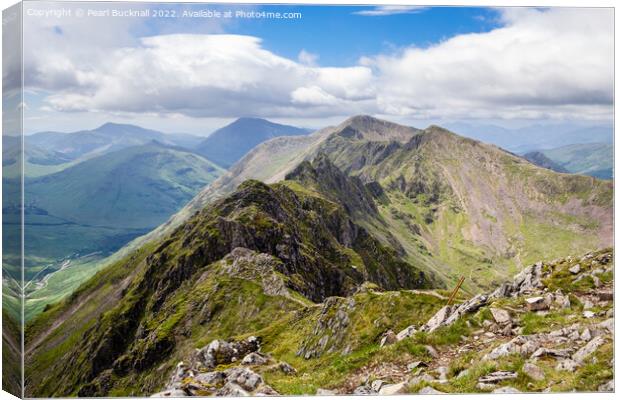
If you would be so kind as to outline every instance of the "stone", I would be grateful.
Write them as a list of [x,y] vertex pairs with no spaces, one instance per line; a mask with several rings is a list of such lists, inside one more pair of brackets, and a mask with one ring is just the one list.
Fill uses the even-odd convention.
[[228,382],[221,388],[217,391],[215,395],[219,397],[247,397],[251,395],[239,385],[231,382]]
[[425,331],[432,332],[441,326],[447,320],[451,313],[452,307],[447,305],[443,307],[438,311],[435,314],[425,325]]
[[436,367],[435,371],[438,375],[438,380],[443,381],[447,381],[448,368],[444,366],[441,366],[437,368]]
[[456,379],[460,379],[465,377],[469,375],[469,370],[465,369],[467,370],[460,371],[456,377]]
[[378,393],[380,394],[378,395],[393,395],[402,393],[406,392],[407,382],[401,382],[399,383],[384,385]]
[[495,308],[491,307],[490,310],[493,317],[496,322],[500,325],[510,324],[512,323],[512,319],[508,311],[507,311],[503,309]]
[[383,336],[380,342],[380,347],[384,347],[386,345],[392,344],[397,342],[397,338],[395,333],[391,330],[388,330]]
[[569,268],[569,272],[571,272],[573,274],[578,274],[581,270],[581,268],[579,264],[575,264],[575,265]]
[[247,368],[238,367],[227,370],[227,382],[235,384],[250,392],[255,390],[258,386],[264,383],[262,377],[258,374]]
[[417,368],[425,368],[429,365],[422,361],[416,361],[411,363],[410,362],[407,366],[407,368],[408,372],[410,372]]
[[186,397],[188,396],[186,392],[182,390],[178,389],[174,389],[172,390],[168,390],[157,393],[150,396],[151,397],[157,397],[155,398],[164,397]]
[[523,367],[522,371],[533,379],[537,381],[543,380],[545,377],[545,375],[542,369],[536,365],[537,364],[526,362]]
[[577,362],[571,359],[566,359],[559,361],[555,368],[558,371],[567,371],[572,372],[576,370],[578,366]]
[[396,336],[397,341],[400,341],[405,339],[406,338],[414,336],[417,331],[415,327],[413,326],[409,326],[398,333]]
[[613,291],[597,291],[597,296],[600,301],[613,301],[614,295],[613,296]]
[[554,298],[554,302],[558,307],[562,309],[566,309],[570,308],[571,305],[569,296],[563,294],[561,290],[559,289],[555,291]]
[[418,384],[422,382],[431,382],[435,380],[433,376],[432,376],[428,374],[424,373],[420,375],[412,378],[409,382],[409,384],[413,386]]
[[478,379],[478,383],[494,384],[506,380],[510,380],[515,379],[519,376],[516,372],[508,371],[495,371]]
[[437,390],[430,386],[426,386],[418,391],[418,394],[429,395],[442,394],[446,393]]
[[493,384],[483,383],[479,382],[476,384],[476,388],[480,390],[493,390],[496,386]]
[[613,379],[599,386],[598,389],[599,392],[614,392],[614,381]]
[[439,357],[439,353],[437,351],[434,347],[430,345],[426,345],[425,348],[430,356],[434,358],[438,358]]
[[356,395],[364,395],[375,394],[370,387],[366,385],[361,385],[363,386],[358,386],[358,387],[354,389],[353,394]]
[[595,306],[594,305],[589,299],[585,299],[582,304],[583,304],[583,308],[586,310],[591,309]]
[[597,350],[605,341],[603,337],[597,336],[589,342],[584,346],[575,352],[572,357],[573,360],[580,364],[583,363],[586,358]]
[[504,386],[496,389],[491,392],[497,394],[506,393],[520,393],[520,391],[512,387],[508,386]]
[[608,331],[613,335],[614,333],[614,318],[610,318],[606,320],[599,323],[597,326],[600,328],[606,329]]
[[370,387],[374,392],[378,392],[382,389],[381,388],[387,383],[382,380],[375,380],[371,383]]
[[251,353],[246,355],[242,360],[241,364],[244,365],[264,365],[268,363],[268,361],[266,357],[261,354],[257,352],[253,352]]
[[257,389],[252,393],[252,396],[278,396],[279,394],[278,392],[274,390],[271,386],[264,384]]
[[588,310],[583,312],[583,317],[589,319],[595,317],[595,313],[593,312]]
[[220,364],[227,364],[252,352],[259,351],[260,346],[259,341],[256,337],[252,336],[244,340],[237,342],[229,342],[222,340],[214,340],[202,349],[197,350],[196,358],[207,368],[213,368]]
[[219,371],[212,371],[214,372],[209,372],[197,374],[194,379],[198,382],[203,385],[213,386],[217,386],[223,384],[226,378],[226,373]]
[[562,359],[570,357],[570,351],[567,349],[552,349],[541,347],[536,350],[531,356],[532,359],[540,358],[541,357],[548,356]]
[[535,297],[527,298],[525,299],[527,308],[530,311],[541,311],[546,310],[550,307],[548,305],[543,297],[537,296],[539,297]]
[[591,340],[592,336],[591,332],[589,328],[585,328],[579,337],[580,339],[584,341],[588,341]]
[[317,389],[316,395],[321,396],[333,396],[337,394],[336,392],[332,390],[319,388],[320,389]]

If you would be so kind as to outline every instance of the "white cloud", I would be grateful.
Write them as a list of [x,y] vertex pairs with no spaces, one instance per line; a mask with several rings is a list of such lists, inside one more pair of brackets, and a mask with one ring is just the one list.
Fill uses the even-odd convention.
[[368,10],[364,10],[353,13],[357,15],[368,16],[386,16],[400,14],[409,14],[422,12],[428,8],[423,6],[400,6],[397,5],[393,6],[377,6],[372,9]]
[[302,49],[298,55],[298,61],[302,64],[310,66],[316,66],[319,58],[319,55],[312,53],[309,52],[304,49]]
[[506,26],[487,33],[460,35],[429,48],[407,48],[397,54],[379,56],[365,60],[365,64],[373,67],[377,74],[376,84],[382,89],[377,92],[377,102],[384,111],[396,114],[419,114],[451,116],[494,117],[563,117],[581,109],[585,113],[610,113],[613,95],[613,13],[604,9],[556,9],[545,11],[529,9],[508,9],[502,13]]
[[543,10],[512,8],[501,11],[504,26],[489,32],[459,35],[427,48],[407,47],[390,54],[368,55],[349,67],[319,67],[318,56],[302,50],[296,60],[285,58],[265,49],[260,38],[241,35],[213,34],[176,34],[145,37],[136,41],[124,37],[120,47],[87,46],[81,41],[82,54],[72,48],[48,46],[55,51],[44,51],[31,55],[28,69],[32,86],[51,94],[45,98],[45,105],[57,111],[99,111],[111,113],[143,113],[197,117],[233,117],[244,114],[275,118],[317,118],[365,113],[424,119],[455,118],[610,119],[612,114],[613,90],[613,12],[608,9],[557,9]]

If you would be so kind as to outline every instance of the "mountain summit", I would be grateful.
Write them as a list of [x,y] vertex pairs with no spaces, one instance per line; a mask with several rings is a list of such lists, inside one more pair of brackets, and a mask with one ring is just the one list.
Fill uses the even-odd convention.
[[293,136],[306,135],[310,131],[303,129],[291,126],[274,123],[263,119],[246,117],[240,118],[228,125],[215,131],[201,143],[197,147],[196,151],[200,154],[220,165],[227,168],[232,165],[258,144],[270,139],[281,136]]

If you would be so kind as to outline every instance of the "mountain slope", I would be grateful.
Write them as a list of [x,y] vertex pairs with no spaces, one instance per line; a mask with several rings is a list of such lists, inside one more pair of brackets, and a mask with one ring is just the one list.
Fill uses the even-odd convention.
[[[291,180],[269,186],[256,181],[246,181],[233,193],[199,212],[173,233],[158,244],[148,245],[132,255],[100,273],[63,304],[49,310],[30,326],[28,337],[30,394],[78,395],[105,395],[114,387],[135,379],[154,379],[161,374],[152,368],[175,352],[186,351],[192,342],[178,335],[184,332],[196,338],[215,328],[208,322],[227,316],[228,301],[218,300],[224,288],[237,299],[248,296],[243,307],[234,311],[243,313],[247,324],[260,316],[263,325],[268,321],[263,314],[272,300],[261,298],[258,308],[248,305],[257,294],[254,284],[239,283],[239,278],[255,280],[260,275],[265,291],[281,298],[278,313],[325,300],[329,296],[352,295],[366,280],[386,289],[427,287],[431,282],[416,267],[402,260],[395,251],[382,245],[364,229],[353,222],[347,209],[323,194],[304,187],[291,176]],[[313,165],[306,164],[297,173],[328,174],[346,187],[357,187],[360,195],[370,202],[369,193],[324,161]],[[73,327],[57,347],[49,347],[60,330],[45,328],[45,322],[55,319],[69,321]],[[50,360],[49,352],[67,352],[60,360]],[[195,337],[190,331],[201,326],[206,329]],[[82,337],[77,348],[71,345],[75,337]],[[121,284],[108,285],[111,280]]]
[[374,221],[358,221],[387,244],[394,245],[392,238],[396,236],[399,243],[415,261],[426,265],[426,271],[435,273],[449,283],[456,281],[461,274],[476,278],[467,285],[469,290],[490,285],[542,255],[560,255],[573,251],[585,251],[609,245],[611,241],[612,184],[587,177],[559,174],[538,167],[497,147],[461,137],[438,127],[421,130],[363,116],[348,119],[338,126],[325,128],[308,136],[272,139],[256,147],[224,175],[200,193],[166,223],[131,244],[121,255],[142,244],[165,235],[207,204],[230,192],[245,179],[257,179],[267,182],[278,182],[305,160],[311,160],[321,151],[345,173],[358,176],[363,182],[385,192],[387,196],[378,202],[380,212],[390,228],[379,225]]
[[[184,209],[176,224],[158,230],[158,235],[102,270],[67,299],[51,307],[27,326],[27,393],[32,396],[83,396],[149,394],[160,390],[180,360],[200,360],[200,350],[207,352],[210,339],[229,338],[239,341],[255,334],[272,354],[301,369],[298,377],[289,368],[264,371],[279,393],[314,393],[319,383],[344,384],[362,369],[384,360],[404,362],[398,354],[418,358],[430,354],[426,344],[441,345],[460,340],[463,324],[415,337],[385,352],[377,345],[388,329],[423,325],[445,303],[447,292],[440,289],[451,285],[460,275],[466,278],[461,296],[493,289],[518,270],[541,259],[553,259],[610,245],[612,238],[612,183],[583,176],[553,173],[498,148],[458,136],[435,125],[420,131],[363,116],[310,135],[302,142],[278,138],[264,144],[245,157],[236,176],[228,175],[215,190],[205,190]],[[269,165],[268,149],[283,140],[295,150],[277,161],[277,169],[261,170],[260,165]],[[577,284],[561,273],[557,278],[561,285],[595,285],[594,277]],[[238,178],[254,174],[276,182],[269,185],[251,179],[236,186]],[[469,321],[477,329],[482,320]]]
[[471,277],[470,285],[481,287],[493,284],[538,258],[594,249],[610,245],[612,234],[612,184],[587,177],[559,174],[535,166],[522,159],[495,147],[458,136],[441,128],[432,126],[418,133],[405,143],[355,140],[336,134],[332,135],[319,146],[343,171],[359,177],[365,183],[375,182],[385,191],[386,199],[378,209],[392,227],[392,232],[412,257],[429,259],[429,268],[453,282],[460,274]]
[[565,173],[570,172],[559,164],[552,160],[548,157],[542,152],[538,151],[533,151],[527,153],[523,155],[524,158],[533,164],[556,172]]
[[[166,145],[182,147],[186,149],[193,149],[203,138],[187,134],[167,134],[133,125],[125,124],[107,123],[95,129],[68,133],[60,132],[41,132],[30,135],[24,137],[25,165],[24,174],[29,177],[37,177],[58,172],[92,158],[129,147],[143,145],[155,140]],[[19,150],[19,143],[12,139],[10,143],[3,143],[3,167],[10,172],[4,176],[18,177],[19,171],[16,161],[15,153]]]
[[542,151],[544,155],[567,170],[572,173],[593,176],[602,179],[613,179],[613,145],[602,143],[592,143],[590,144],[575,144]]
[[196,152],[202,155],[220,165],[227,168],[233,165],[249,151],[257,145],[267,140],[281,136],[299,136],[309,134],[308,130],[286,125],[277,124],[263,119],[255,118],[240,118],[232,123],[215,131],[196,148]]

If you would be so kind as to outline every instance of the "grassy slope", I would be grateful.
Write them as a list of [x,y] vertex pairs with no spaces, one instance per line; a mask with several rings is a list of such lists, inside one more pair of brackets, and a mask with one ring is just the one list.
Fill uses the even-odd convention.
[[153,143],[147,145],[132,147],[91,159],[58,173],[26,182],[26,197],[28,204],[33,204],[35,212],[26,214],[26,252],[27,280],[44,277],[48,273],[58,270],[68,256],[74,258],[70,271],[64,271],[50,280],[51,284],[42,291],[32,294],[27,306],[29,317],[46,305],[68,294],[98,270],[92,267],[92,256],[87,260],[76,257],[95,252],[99,260],[163,221],[223,172],[220,168],[199,156],[179,149]]
[[[413,268],[397,260],[392,253],[354,227],[349,228],[341,207],[310,191],[293,192],[288,184],[269,186],[255,182],[247,182],[232,196],[201,212],[155,249],[148,246],[100,272],[66,300],[50,308],[30,323],[27,332],[29,392],[34,395],[70,395],[82,390],[92,390],[101,394],[110,372],[101,370],[112,367],[113,393],[145,393],[161,385],[163,375],[173,364],[177,353],[185,355],[207,338],[232,335],[237,332],[261,330],[274,321],[274,315],[284,316],[289,311],[313,305],[296,292],[289,296],[261,294],[254,283],[232,279],[229,273],[219,272],[227,266],[214,261],[226,254],[231,234],[236,241],[253,240],[245,245],[267,251],[274,251],[269,238],[295,236],[301,245],[299,254],[285,264],[278,260],[274,261],[273,273],[310,298],[350,291],[366,277],[388,287],[396,286],[420,287],[414,275],[403,270]],[[352,241],[348,248],[331,235],[342,235]],[[283,253],[295,252],[296,245],[290,245]],[[96,377],[93,385],[81,386]]]
[[[593,178],[555,173],[535,166],[498,148],[460,137],[439,128],[431,127],[418,136],[416,144],[394,146],[387,152],[388,145],[379,148],[366,142],[351,143],[340,138],[328,140],[325,145],[336,164],[367,181],[378,181],[386,192],[379,207],[382,217],[388,221],[393,233],[412,258],[420,260],[451,285],[461,275],[471,278],[465,288],[472,292],[481,287],[490,287],[522,267],[539,259],[600,248],[611,243],[611,215],[613,184]],[[380,158],[376,154],[388,154]]]
[[613,144],[594,143],[592,144],[578,144],[565,146],[554,149],[546,150],[542,151],[545,155],[572,173],[590,175],[604,179],[611,179],[613,172]]

